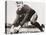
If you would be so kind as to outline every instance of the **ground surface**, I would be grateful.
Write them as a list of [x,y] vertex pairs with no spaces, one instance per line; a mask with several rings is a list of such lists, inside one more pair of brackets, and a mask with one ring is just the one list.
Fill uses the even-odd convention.
[[[36,33],[41,31],[37,28],[21,28],[19,31],[19,33]],[[12,33],[10,32],[10,28],[7,28],[7,34],[8,34]]]

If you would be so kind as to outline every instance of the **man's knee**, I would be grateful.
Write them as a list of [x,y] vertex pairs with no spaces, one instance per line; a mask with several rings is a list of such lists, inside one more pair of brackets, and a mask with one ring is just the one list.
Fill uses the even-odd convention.
[[34,24],[35,23],[38,17],[39,16],[35,13],[31,18],[31,20]]

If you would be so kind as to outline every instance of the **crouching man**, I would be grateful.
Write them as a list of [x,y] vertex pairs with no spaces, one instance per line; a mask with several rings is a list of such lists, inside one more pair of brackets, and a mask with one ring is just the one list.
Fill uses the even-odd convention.
[[[37,21],[38,15],[36,14],[35,10],[34,10],[27,5],[24,5],[23,2],[16,2],[18,9],[16,12],[18,16],[17,18],[13,25],[12,25],[12,27],[11,27],[11,32],[14,32],[15,29],[17,33],[19,30],[24,25],[24,23],[29,22],[30,21],[32,25],[33,25],[40,29],[40,31],[43,31],[43,30],[38,22],[36,22]],[[12,31],[13,30],[13,31]]]

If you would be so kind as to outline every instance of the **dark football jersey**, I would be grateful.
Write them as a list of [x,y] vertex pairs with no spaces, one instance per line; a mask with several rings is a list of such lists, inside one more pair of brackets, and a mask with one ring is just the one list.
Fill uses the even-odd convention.
[[[24,5],[20,11],[19,9],[16,11],[18,15],[21,15],[21,17],[18,17],[17,22],[14,22],[14,24],[13,24],[14,26],[18,26],[20,24],[20,25],[23,25],[24,22],[30,21],[30,20],[33,14],[36,12],[27,5]],[[23,23],[22,24],[20,22],[22,22],[23,21]],[[25,18],[25,16],[27,17]],[[27,14],[28,14],[28,15]],[[26,15],[27,15],[27,16]],[[25,19],[24,18],[25,18]],[[23,20],[24,20],[24,21]]]
[[29,18],[33,17],[31,16],[36,12],[34,10],[27,5],[24,5],[20,11],[18,10],[17,9],[17,14],[19,15],[23,15],[26,16],[24,15],[29,14],[28,17]]

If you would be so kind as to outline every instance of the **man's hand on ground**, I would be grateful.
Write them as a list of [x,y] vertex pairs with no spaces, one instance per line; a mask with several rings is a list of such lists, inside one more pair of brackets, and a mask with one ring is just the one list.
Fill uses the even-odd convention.
[[15,32],[20,31],[18,30],[22,27],[20,25],[17,27],[12,26],[10,30],[10,32],[14,33]]
[[18,27],[14,27],[14,30],[18,30],[22,27],[19,25]]

